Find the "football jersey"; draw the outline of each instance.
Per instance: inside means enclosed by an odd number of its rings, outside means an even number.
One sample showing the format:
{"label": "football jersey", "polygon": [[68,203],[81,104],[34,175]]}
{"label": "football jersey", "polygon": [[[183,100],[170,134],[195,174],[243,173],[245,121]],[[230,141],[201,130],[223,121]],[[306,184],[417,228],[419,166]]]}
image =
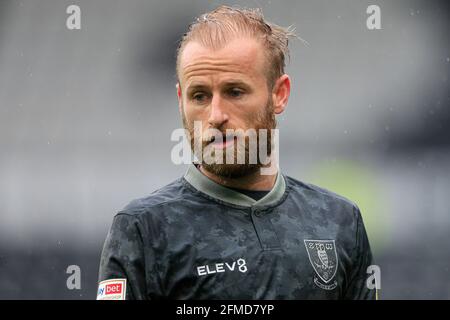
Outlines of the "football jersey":
{"label": "football jersey", "polygon": [[185,175],[144,198],[134,200],[115,215],[104,245],[100,262],[98,299],[340,299],[375,299],[375,290],[366,287],[367,267],[373,264],[370,246],[359,209],[354,203],[334,193],[314,185],[302,182],[278,172],[274,187],[258,201],[235,190],[222,186],[202,174],[196,166],[190,165]]}

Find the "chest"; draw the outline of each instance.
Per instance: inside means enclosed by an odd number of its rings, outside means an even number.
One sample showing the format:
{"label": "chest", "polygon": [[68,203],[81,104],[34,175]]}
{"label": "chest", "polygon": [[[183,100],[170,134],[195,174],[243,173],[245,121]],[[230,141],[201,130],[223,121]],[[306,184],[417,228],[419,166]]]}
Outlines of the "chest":
{"label": "chest", "polygon": [[169,296],[179,299],[323,299],[338,298],[342,293],[346,281],[347,245],[340,227],[330,222],[318,224],[297,213],[281,209],[268,212],[259,212],[255,210],[218,215],[212,214],[206,219],[197,217],[186,221],[185,230],[170,239],[177,239],[178,243],[173,243],[165,260],[170,263],[163,278],[169,279],[166,288]]}

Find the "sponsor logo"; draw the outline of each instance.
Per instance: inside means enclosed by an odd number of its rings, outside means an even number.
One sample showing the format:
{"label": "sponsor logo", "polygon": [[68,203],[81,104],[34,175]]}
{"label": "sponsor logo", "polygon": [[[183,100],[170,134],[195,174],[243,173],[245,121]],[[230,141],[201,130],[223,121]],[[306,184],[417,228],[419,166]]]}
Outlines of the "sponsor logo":
{"label": "sponsor logo", "polygon": [[335,241],[333,240],[304,240],[304,242],[310,262],[315,272],[314,279],[314,283],[319,287],[325,290],[332,290],[336,288],[337,282],[334,278],[336,274],[338,265],[338,258],[336,250]]}
{"label": "sponsor logo", "polygon": [[228,271],[238,271],[242,273],[243,273],[247,272],[247,268],[245,259],[241,258],[236,261],[234,261],[231,263],[226,262],[224,263],[222,262],[213,264],[197,266],[196,271],[197,269],[197,274],[198,276],[202,276],[210,274],[220,273]]}
{"label": "sponsor logo", "polygon": [[97,300],[125,300],[126,294],[126,279],[108,279],[110,280],[105,280],[99,283],[97,295]]}

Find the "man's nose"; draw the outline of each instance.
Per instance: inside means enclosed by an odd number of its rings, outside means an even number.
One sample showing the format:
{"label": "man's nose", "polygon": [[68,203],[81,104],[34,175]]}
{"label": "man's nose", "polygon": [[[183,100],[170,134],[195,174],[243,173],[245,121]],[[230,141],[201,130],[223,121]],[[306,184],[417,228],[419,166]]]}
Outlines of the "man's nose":
{"label": "man's nose", "polygon": [[228,120],[228,117],[227,112],[224,107],[224,102],[219,95],[214,95],[211,101],[210,109],[210,113],[208,121],[209,124],[214,127],[219,127]]}

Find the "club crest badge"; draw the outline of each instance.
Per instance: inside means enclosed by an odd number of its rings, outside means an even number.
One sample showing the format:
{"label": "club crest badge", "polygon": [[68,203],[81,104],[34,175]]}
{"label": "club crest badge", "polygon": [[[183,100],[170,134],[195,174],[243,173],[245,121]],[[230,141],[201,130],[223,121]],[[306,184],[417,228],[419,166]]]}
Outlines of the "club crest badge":
{"label": "club crest badge", "polygon": [[335,241],[333,240],[304,240],[304,242],[310,262],[315,272],[314,283],[321,288],[327,290],[332,290],[336,288],[337,284],[335,277],[338,265],[338,258],[336,250]]}

